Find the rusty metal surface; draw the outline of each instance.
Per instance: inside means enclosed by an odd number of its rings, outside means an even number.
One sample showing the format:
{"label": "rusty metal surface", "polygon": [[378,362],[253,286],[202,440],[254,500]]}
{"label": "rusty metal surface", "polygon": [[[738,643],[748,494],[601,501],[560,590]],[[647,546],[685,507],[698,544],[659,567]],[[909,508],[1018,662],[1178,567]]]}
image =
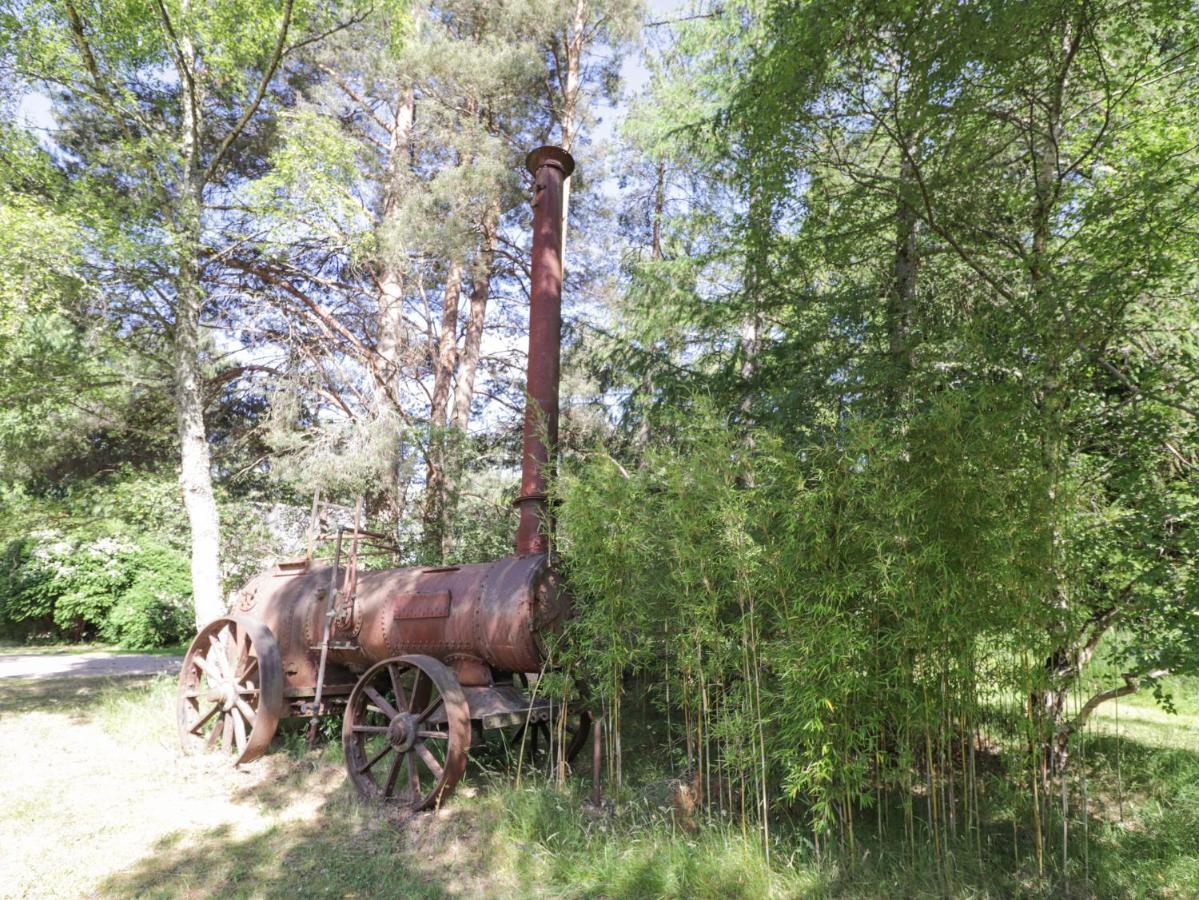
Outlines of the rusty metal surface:
{"label": "rusty metal surface", "polygon": [[[388,657],[420,652],[446,662],[453,656],[467,664],[475,660],[502,672],[532,672],[541,669],[545,635],[561,629],[569,612],[569,599],[544,553],[483,563],[438,569],[409,568],[360,573],[354,612],[356,621],[343,628],[336,619],[329,651],[328,683],[345,684],[371,664]],[[254,590],[256,601],[252,614],[275,634],[282,650],[287,687],[298,688],[314,685],[319,661],[319,646],[330,569],[314,566],[304,573],[281,579],[269,573],[256,579],[246,590]]]}
{"label": "rusty metal surface", "polygon": [[401,593],[393,601],[394,619],[405,619],[410,620],[448,617],[451,606],[451,593],[448,591]]}
{"label": "rusty metal surface", "polygon": [[529,154],[525,163],[535,179],[533,206],[533,230],[527,370],[527,399],[523,430],[521,494],[517,501],[520,513],[516,544],[517,555],[546,552],[549,545],[541,527],[546,508],[546,475],[558,439],[560,362],[561,358],[562,223],[563,185],[574,169],[573,159],[566,151],[556,147],[542,147]]}

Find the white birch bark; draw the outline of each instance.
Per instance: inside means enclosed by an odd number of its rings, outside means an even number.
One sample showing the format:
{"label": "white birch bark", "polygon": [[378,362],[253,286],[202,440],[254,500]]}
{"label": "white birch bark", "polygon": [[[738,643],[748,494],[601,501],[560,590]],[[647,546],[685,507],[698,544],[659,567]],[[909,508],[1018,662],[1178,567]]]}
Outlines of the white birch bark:
{"label": "white birch bark", "polygon": [[[175,276],[174,387],[180,450],[180,484],[191,533],[191,571],[196,630],[225,613],[220,564],[220,522],[211,476],[211,461],[204,417],[203,379],[200,362],[200,319],[205,298],[200,282],[199,260],[203,182],[197,141],[201,130],[201,97],[181,83],[182,124],[181,144],[183,168],[183,182],[179,207],[175,212],[176,270]],[[194,69],[196,54],[185,31],[179,43],[182,60]]]}

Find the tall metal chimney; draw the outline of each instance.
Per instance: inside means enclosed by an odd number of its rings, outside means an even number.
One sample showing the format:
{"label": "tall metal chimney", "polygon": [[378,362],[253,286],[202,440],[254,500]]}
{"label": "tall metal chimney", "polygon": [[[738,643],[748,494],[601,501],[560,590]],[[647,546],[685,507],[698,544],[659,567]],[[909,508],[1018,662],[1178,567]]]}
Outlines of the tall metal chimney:
{"label": "tall metal chimney", "polygon": [[562,236],[563,185],[574,169],[574,159],[558,146],[543,146],[528,154],[525,164],[534,177],[532,260],[527,368],[527,398],[523,430],[521,495],[516,502],[521,510],[515,549],[518,555],[547,552],[549,543],[540,528],[546,508],[546,472],[556,449],[558,435],[561,344]]}

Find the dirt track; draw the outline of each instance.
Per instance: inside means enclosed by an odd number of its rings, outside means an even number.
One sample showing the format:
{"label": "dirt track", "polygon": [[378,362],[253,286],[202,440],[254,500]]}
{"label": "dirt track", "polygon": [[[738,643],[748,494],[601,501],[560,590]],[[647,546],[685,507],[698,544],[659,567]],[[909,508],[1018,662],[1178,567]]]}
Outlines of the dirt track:
{"label": "dirt track", "polygon": [[121,654],[104,651],[92,651],[81,653],[25,654],[0,656],[0,679],[9,678],[32,679],[71,677],[101,677],[135,675],[147,675],[178,672],[183,658],[140,654]]}

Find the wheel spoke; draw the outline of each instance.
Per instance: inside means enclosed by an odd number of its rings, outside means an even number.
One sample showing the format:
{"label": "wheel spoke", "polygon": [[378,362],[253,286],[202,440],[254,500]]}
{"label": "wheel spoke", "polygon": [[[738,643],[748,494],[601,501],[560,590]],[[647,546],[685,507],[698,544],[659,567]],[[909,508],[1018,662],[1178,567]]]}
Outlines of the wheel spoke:
{"label": "wheel spoke", "polygon": [[434,775],[436,779],[440,779],[444,773],[444,768],[422,741],[414,745],[416,753]]}
{"label": "wheel spoke", "polygon": [[411,701],[408,705],[408,712],[414,712],[417,705],[420,701],[420,686],[422,677],[424,673],[419,669],[414,669],[414,678],[412,686],[412,696]]}
{"label": "wheel spoke", "polygon": [[206,745],[208,749],[213,749],[218,746],[220,737],[224,732],[223,724],[224,714],[221,713],[210,732],[206,741]]}
{"label": "wheel spoke", "polygon": [[232,719],[236,746],[239,754],[244,754],[247,742],[245,722],[239,710],[235,708],[229,712]]}
{"label": "wheel spoke", "polygon": [[386,726],[354,725],[352,727],[352,732],[356,733],[379,734],[386,734],[390,729]]}
{"label": "wheel spoke", "polygon": [[405,709],[408,705],[408,701],[401,683],[401,677],[395,665],[387,665],[388,672],[398,706]]}
{"label": "wheel spoke", "polygon": [[233,739],[233,727],[232,716],[229,712],[225,712],[223,716],[222,743],[223,748],[228,751],[232,745]]}
{"label": "wheel spoke", "polygon": [[418,723],[424,723],[435,710],[444,702],[444,698],[440,695],[437,696],[418,717]]}
{"label": "wheel spoke", "polygon": [[220,704],[215,704],[189,729],[192,734],[199,735],[203,727],[220,709]]}
{"label": "wheel spoke", "polygon": [[241,715],[250,726],[252,727],[256,721],[257,715],[253,709],[242,697],[238,696],[235,700],[235,704]]}
{"label": "wheel spoke", "polygon": [[217,635],[209,635],[211,649],[209,654],[206,659],[211,663],[216,671],[217,677],[227,677],[229,674],[227,666],[227,661],[224,649],[218,639]]}
{"label": "wheel spoke", "polygon": [[389,798],[393,795],[396,783],[404,757],[397,753],[390,768],[384,790],[384,796]]}
{"label": "wheel spoke", "polygon": [[398,711],[372,686],[364,686],[364,693],[374,702],[381,712],[389,718],[394,718],[399,715]]}
{"label": "wheel spoke", "polygon": [[414,758],[414,753],[410,750],[405,756],[410,797],[412,803],[416,803],[421,798],[422,794],[418,770]]}
{"label": "wheel spoke", "polygon": [[358,773],[365,773],[389,752],[393,749],[390,744],[385,744],[383,748],[372,757],[367,760],[363,765],[358,767]]}
{"label": "wheel spoke", "polygon": [[198,654],[193,657],[192,662],[211,680],[219,679],[219,673],[215,669],[215,664],[210,665],[209,661]]}
{"label": "wheel spoke", "polygon": [[[225,649],[225,656],[227,661],[234,664],[240,654],[238,636],[238,626],[234,624],[223,629],[220,634],[222,644]],[[230,670],[236,670],[234,665]]]}
{"label": "wheel spoke", "polygon": [[424,739],[448,740],[449,736],[448,732],[432,730],[421,730],[417,732],[417,736]]}
{"label": "wheel spoke", "polygon": [[252,675],[256,673],[258,666],[258,661],[257,657],[249,657],[247,662],[245,668],[237,678],[238,683],[250,680]]}

